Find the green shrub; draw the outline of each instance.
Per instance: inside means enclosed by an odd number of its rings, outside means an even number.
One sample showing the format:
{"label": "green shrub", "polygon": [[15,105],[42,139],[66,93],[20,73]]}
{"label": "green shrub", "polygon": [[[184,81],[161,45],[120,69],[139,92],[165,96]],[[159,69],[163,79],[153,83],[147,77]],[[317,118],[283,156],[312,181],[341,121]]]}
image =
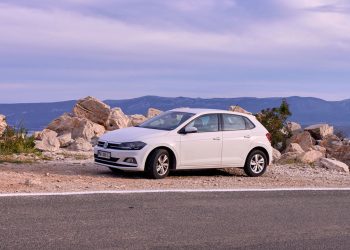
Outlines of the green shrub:
{"label": "green shrub", "polygon": [[285,149],[287,139],[291,137],[292,133],[287,126],[287,121],[288,117],[292,115],[289,108],[289,105],[284,98],[280,106],[281,107],[262,110],[259,114],[256,114],[257,119],[265,126],[270,133],[272,137],[272,146],[278,149],[283,150]]}
{"label": "green shrub", "polygon": [[2,136],[0,136],[0,155],[18,154],[21,153],[32,153],[39,154],[39,151],[35,149],[34,136],[28,136],[27,130],[22,126],[19,126],[19,128],[8,126],[4,132]]}

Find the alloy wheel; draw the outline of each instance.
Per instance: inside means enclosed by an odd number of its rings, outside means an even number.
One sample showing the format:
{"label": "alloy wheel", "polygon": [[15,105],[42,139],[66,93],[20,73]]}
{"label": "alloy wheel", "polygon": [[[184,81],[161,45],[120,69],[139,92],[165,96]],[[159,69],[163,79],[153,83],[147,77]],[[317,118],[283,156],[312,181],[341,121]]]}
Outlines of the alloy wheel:
{"label": "alloy wheel", "polygon": [[162,154],[158,157],[156,169],[158,174],[161,176],[165,175],[167,173],[169,166],[169,158],[166,154]]}
{"label": "alloy wheel", "polygon": [[263,156],[259,154],[255,154],[251,159],[250,165],[251,169],[255,174],[259,174],[260,173],[264,170],[265,166],[265,160]]}

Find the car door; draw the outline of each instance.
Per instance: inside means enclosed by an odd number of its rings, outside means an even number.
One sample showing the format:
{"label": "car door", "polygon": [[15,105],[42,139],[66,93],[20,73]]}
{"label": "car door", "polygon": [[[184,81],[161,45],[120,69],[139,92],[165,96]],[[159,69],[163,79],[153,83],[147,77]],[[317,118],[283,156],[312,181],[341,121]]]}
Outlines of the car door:
{"label": "car door", "polygon": [[179,168],[185,169],[196,168],[214,168],[222,166],[221,165],[222,135],[222,131],[220,131],[219,126],[219,114],[206,114],[208,115],[203,115],[197,118],[185,127],[195,127],[198,131],[195,133],[181,134],[180,151],[181,166]]}
{"label": "car door", "polygon": [[251,129],[255,127],[247,118],[239,115],[227,114],[222,114],[223,145],[222,152],[222,163],[223,167],[243,167],[247,156],[251,148],[252,143],[251,139],[252,135]]}

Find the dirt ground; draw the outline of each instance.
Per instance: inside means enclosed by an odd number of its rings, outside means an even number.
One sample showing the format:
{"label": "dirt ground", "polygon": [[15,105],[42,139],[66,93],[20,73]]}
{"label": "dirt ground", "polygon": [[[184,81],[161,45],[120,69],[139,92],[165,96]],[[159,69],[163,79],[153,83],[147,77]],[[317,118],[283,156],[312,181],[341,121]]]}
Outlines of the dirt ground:
{"label": "dirt ground", "polygon": [[170,176],[162,180],[155,180],[147,179],[143,173],[121,172],[117,174],[113,173],[107,168],[100,166],[95,166],[91,159],[86,160],[52,161],[36,163],[0,163],[0,193],[33,192],[56,192],[79,191],[119,190],[156,189],[214,189],[251,188],[264,188],[317,187],[350,187],[350,174],[332,171],[317,167],[289,165],[281,166],[270,166],[263,177],[255,178],[246,177],[242,169],[216,170],[176,171],[171,173]]}

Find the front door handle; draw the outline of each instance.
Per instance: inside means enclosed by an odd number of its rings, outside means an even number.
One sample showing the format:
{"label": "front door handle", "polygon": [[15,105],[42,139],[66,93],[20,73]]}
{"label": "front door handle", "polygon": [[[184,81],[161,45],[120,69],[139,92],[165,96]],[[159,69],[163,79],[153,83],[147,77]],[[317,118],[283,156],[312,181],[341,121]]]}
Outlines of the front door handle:
{"label": "front door handle", "polygon": [[213,140],[217,140],[218,141],[222,139],[219,137],[215,137],[217,138],[213,138]]}

